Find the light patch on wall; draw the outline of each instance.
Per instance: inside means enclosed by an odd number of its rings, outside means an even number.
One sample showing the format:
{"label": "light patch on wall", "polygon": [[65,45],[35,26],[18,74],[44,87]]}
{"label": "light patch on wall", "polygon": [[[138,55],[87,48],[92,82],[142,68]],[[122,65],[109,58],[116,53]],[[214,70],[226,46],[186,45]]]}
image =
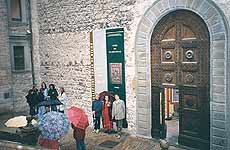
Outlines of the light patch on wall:
{"label": "light patch on wall", "polygon": [[106,45],[106,37],[105,30],[99,30],[93,32],[93,42],[94,60],[94,66],[95,84],[95,92],[97,93],[101,93],[102,91],[106,91],[108,90],[108,86],[107,69],[107,62]]}

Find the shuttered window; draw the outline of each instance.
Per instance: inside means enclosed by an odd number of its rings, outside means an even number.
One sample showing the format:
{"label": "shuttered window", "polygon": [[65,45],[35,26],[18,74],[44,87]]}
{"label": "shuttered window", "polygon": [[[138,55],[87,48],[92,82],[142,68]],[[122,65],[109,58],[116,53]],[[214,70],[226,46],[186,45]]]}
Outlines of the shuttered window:
{"label": "shuttered window", "polygon": [[22,14],[21,9],[21,0],[11,0],[11,4],[10,2],[11,6],[11,17],[13,21],[22,21],[22,16],[21,12]]}
{"label": "shuttered window", "polygon": [[24,46],[13,46],[14,60],[14,70],[23,70],[25,69],[25,65],[24,52]]}

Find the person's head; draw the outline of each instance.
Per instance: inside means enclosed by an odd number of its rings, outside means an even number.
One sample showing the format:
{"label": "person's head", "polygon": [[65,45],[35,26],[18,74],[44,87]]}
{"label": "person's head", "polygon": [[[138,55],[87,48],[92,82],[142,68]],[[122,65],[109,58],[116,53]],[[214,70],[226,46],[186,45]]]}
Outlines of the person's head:
{"label": "person's head", "polygon": [[96,94],[95,97],[96,100],[99,100],[99,94]]}
{"label": "person's head", "polygon": [[60,91],[62,95],[65,91],[64,87],[61,87],[60,90]]}
{"label": "person's head", "polygon": [[41,84],[41,88],[45,88],[46,90],[47,86],[46,83],[43,81]]}
{"label": "person's head", "polygon": [[35,83],[32,88],[34,90],[38,89],[37,88]]}
{"label": "person's head", "polygon": [[51,89],[55,89],[55,85],[54,84],[50,84],[49,87]]}
{"label": "person's head", "polygon": [[31,89],[28,91],[28,95],[34,94],[32,93],[34,92],[33,89]]}
{"label": "person's head", "polygon": [[109,100],[109,98],[107,94],[105,97],[105,100]]}
{"label": "person's head", "polygon": [[115,94],[115,100],[119,100],[119,95],[117,94]]}
{"label": "person's head", "polygon": [[50,112],[50,106],[48,105],[46,106],[45,107],[46,112]]}

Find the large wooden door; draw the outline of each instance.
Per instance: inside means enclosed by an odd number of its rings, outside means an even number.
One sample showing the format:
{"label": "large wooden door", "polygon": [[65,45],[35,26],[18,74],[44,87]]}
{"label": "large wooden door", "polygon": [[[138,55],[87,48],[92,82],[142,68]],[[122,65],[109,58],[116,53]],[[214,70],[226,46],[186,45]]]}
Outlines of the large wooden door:
{"label": "large wooden door", "polygon": [[209,149],[209,132],[210,128],[209,117],[210,112],[209,105],[209,56],[209,33],[205,24],[201,18],[192,12],[183,10],[178,10],[167,15],[159,22],[154,30],[151,41],[151,76],[152,92],[152,126],[153,136],[157,136],[157,131],[160,131],[160,122],[155,118],[160,118],[159,113],[159,108],[160,100],[157,88],[162,85],[165,87],[170,87],[179,89],[179,103],[180,107],[179,132],[179,144],[198,148],[204,150]]}

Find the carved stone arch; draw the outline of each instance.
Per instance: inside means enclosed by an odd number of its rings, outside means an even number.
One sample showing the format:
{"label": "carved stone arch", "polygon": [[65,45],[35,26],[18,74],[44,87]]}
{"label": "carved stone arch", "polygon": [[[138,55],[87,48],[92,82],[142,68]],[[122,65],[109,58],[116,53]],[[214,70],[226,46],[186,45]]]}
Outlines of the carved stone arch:
{"label": "carved stone arch", "polygon": [[[220,147],[227,148],[228,143],[230,146],[230,141],[227,141],[229,135],[225,135],[224,138],[217,134],[215,129],[224,133],[229,131],[230,129],[227,125],[230,121],[226,119],[230,117],[227,111],[230,107],[228,103],[230,95],[229,78],[230,74],[228,70],[230,57],[229,54],[229,27],[223,12],[221,10],[214,2],[207,0],[180,1],[162,0],[156,0],[153,4],[144,14],[139,24],[137,29],[135,42],[136,60],[136,68],[137,88],[136,92],[137,98],[137,134],[148,137],[151,137],[151,79],[150,46],[150,42],[152,34],[157,23],[166,15],[173,11],[181,9],[191,11],[200,16],[207,25],[210,35],[210,117],[210,149],[214,149],[219,146]],[[143,86],[143,79],[146,84]]]}

